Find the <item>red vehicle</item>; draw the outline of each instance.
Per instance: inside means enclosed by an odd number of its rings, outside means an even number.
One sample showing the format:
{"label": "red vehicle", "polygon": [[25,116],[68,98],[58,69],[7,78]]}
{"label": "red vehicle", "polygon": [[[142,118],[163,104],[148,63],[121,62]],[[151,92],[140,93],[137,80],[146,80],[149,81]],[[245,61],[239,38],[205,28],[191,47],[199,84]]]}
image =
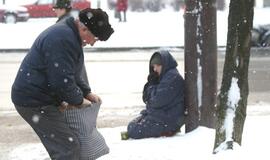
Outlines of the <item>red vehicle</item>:
{"label": "red vehicle", "polygon": [[[56,15],[54,11],[53,10],[53,5],[54,5],[56,0],[36,0],[38,1],[33,4],[25,5],[23,6],[27,8],[31,18],[52,17],[56,17]],[[78,14],[79,10],[81,10],[88,7],[91,7],[91,4],[89,0],[71,0],[72,9],[71,14],[73,15]]]}

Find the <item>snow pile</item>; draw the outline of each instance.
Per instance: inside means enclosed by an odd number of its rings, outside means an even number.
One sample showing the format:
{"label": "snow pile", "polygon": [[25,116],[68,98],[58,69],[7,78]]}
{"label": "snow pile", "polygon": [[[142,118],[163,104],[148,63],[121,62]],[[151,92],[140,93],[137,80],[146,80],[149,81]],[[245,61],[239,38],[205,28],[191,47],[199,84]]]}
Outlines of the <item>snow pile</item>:
{"label": "snow pile", "polygon": [[[246,121],[245,127],[245,131],[243,135],[243,146],[234,145],[234,150],[222,151],[216,155],[212,154],[214,145],[215,130],[203,127],[200,127],[193,131],[187,134],[183,132],[177,134],[176,136],[172,137],[150,138],[138,140],[130,140],[122,141],[120,138],[120,132],[126,130],[126,127],[104,128],[99,129],[105,138],[110,149],[110,153],[98,159],[101,160],[170,160],[189,159],[193,160],[197,159],[208,160],[221,160],[244,159],[252,159],[269,160],[270,156],[268,146],[269,143],[268,138],[270,131],[264,128],[264,125],[256,125],[270,122],[270,115],[266,116],[249,116]],[[32,144],[23,144],[10,152],[8,160],[39,160],[48,158],[48,155],[41,143]],[[251,107],[257,107],[256,105]]]}

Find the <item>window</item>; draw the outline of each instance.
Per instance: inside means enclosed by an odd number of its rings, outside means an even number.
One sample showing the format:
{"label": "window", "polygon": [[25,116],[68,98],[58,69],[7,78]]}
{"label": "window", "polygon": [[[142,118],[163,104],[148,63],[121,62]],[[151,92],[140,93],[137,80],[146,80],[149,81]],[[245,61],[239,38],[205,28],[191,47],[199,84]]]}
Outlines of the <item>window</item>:
{"label": "window", "polygon": [[37,4],[42,5],[48,4],[52,4],[53,2],[53,0],[39,0]]}

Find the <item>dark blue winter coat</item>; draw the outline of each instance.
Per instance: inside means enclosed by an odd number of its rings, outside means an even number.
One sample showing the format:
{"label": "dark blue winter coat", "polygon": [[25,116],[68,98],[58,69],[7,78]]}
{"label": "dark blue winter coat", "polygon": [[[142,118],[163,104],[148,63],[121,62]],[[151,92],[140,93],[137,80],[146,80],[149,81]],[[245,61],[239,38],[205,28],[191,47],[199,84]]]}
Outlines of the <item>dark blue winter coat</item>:
{"label": "dark blue winter coat", "polygon": [[[168,51],[164,51],[155,52],[150,59],[150,63],[155,54],[160,54],[161,58],[162,69],[161,74],[157,80],[153,81],[149,79],[144,88],[143,95],[143,100],[146,104],[146,109],[141,112],[141,116],[129,123],[128,128],[128,133],[129,137],[139,139],[137,138],[156,137],[164,135],[168,133],[172,133],[176,131],[183,125],[184,121],[184,109],[185,111],[184,102],[184,81],[182,77],[179,73],[177,69],[177,62]],[[153,68],[149,63],[149,75],[153,74]]]}
{"label": "dark blue winter coat", "polygon": [[84,62],[84,58],[81,39],[73,18],[67,18],[67,19],[55,24],[44,31],[37,37],[30,50],[22,62],[12,87],[12,95],[11,93],[12,100],[15,105],[27,107],[35,107],[49,105],[59,105],[63,100],[72,105],[77,105],[82,103],[84,97],[91,91],[90,88],[84,80],[80,77],[82,68]]}

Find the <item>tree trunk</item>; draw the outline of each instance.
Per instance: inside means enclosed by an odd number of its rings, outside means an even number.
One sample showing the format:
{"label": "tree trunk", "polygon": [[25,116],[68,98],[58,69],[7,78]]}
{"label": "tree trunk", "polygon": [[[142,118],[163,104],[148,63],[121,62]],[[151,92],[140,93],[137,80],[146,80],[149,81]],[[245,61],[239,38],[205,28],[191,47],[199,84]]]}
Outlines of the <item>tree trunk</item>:
{"label": "tree trunk", "polygon": [[216,117],[215,116],[216,111],[217,93],[217,50],[216,19],[216,15],[215,0],[210,0],[202,3],[202,14],[201,18],[202,32],[202,39],[201,50],[202,54],[201,58],[202,72],[202,95],[201,99],[202,103],[200,109],[201,107],[201,114],[200,125],[210,128],[215,128]]}
{"label": "tree trunk", "polygon": [[197,67],[197,46],[196,48],[197,42],[197,22],[198,14],[192,11],[197,8],[197,1],[191,0],[186,0],[185,26],[185,51],[184,49],[185,55],[185,104],[188,113],[186,118],[185,125],[186,132],[189,132],[195,129],[199,126],[199,114],[198,105],[197,84],[197,72],[198,74]]}
{"label": "tree trunk", "polygon": [[187,0],[186,3],[185,26],[185,94],[185,105],[187,109],[188,114],[186,120],[186,132],[189,132],[201,125],[211,128],[214,128],[215,116],[216,94],[217,87],[216,83],[217,71],[217,54],[216,31],[216,9],[214,8],[215,0],[210,1],[196,0]]}
{"label": "tree trunk", "polygon": [[250,47],[251,31],[253,24],[253,12],[254,0],[231,0],[230,5],[229,15],[228,22],[228,29],[227,42],[225,62],[224,66],[221,90],[218,99],[217,114],[218,120],[217,124],[215,141],[214,148],[214,154],[222,150],[233,149],[233,143],[236,142],[241,145],[243,131],[246,114],[247,101],[249,89],[248,86],[248,72],[250,53]]}

